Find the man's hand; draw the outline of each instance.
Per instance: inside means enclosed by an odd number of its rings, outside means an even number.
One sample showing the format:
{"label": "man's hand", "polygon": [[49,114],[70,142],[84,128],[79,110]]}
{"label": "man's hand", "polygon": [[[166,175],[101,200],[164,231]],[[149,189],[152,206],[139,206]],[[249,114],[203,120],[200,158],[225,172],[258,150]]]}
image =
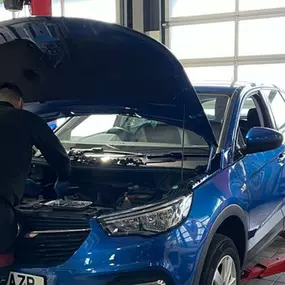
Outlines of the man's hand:
{"label": "man's hand", "polygon": [[58,198],[62,198],[66,196],[68,196],[69,192],[68,187],[69,189],[70,183],[67,181],[63,181],[57,180],[54,187],[56,193],[58,197]]}

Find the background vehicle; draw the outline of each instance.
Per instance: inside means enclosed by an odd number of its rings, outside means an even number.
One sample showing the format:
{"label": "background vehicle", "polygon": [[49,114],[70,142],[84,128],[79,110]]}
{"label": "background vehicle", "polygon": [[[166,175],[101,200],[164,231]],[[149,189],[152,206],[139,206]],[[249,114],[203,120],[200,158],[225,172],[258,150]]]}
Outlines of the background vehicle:
{"label": "background vehicle", "polygon": [[[72,161],[71,196],[63,200],[55,200],[52,196],[55,176],[38,152],[34,156],[30,178],[37,182],[42,192],[40,197],[26,198],[17,209],[20,227],[16,251],[17,267],[10,277],[9,284],[32,283],[36,285],[67,284],[154,284],[238,284],[241,267],[277,236],[284,228],[284,145],[281,133],[284,127],[280,110],[284,111],[284,95],[278,88],[267,86],[192,86],[179,62],[160,44],[144,36],[117,26],[82,20],[34,18],[12,22],[10,29],[3,28],[3,32],[27,36],[27,27],[34,32],[29,37],[41,48],[27,46],[25,41],[6,43],[0,53],[0,59],[11,58],[26,48],[28,61],[22,61],[10,70],[0,70],[0,78],[11,77],[20,66],[34,68],[34,61],[40,65],[28,75],[14,80],[25,90],[27,107],[49,121],[59,118],[69,118],[56,132],[66,148]],[[52,49],[48,43],[53,45],[54,54],[41,66],[37,60]],[[105,62],[115,51],[120,54],[117,60],[124,58],[124,66],[112,60]],[[29,81],[30,77],[45,76],[42,85],[34,84],[42,80]],[[143,43],[139,58],[134,56]],[[135,72],[134,66],[144,67]],[[98,123],[94,132],[94,118]]]}

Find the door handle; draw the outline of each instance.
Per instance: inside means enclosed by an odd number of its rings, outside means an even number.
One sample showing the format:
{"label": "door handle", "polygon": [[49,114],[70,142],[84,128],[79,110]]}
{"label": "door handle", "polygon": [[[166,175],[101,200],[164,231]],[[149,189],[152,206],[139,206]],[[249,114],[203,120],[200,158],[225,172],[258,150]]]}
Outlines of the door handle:
{"label": "door handle", "polygon": [[278,159],[278,163],[282,165],[285,163],[285,153],[283,153],[279,155]]}

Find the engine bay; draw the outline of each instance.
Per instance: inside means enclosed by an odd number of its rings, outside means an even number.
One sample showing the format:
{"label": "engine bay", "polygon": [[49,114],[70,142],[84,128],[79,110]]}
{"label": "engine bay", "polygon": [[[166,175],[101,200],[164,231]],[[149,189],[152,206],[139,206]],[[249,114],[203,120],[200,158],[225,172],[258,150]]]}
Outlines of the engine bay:
{"label": "engine bay", "polygon": [[[205,174],[205,167],[199,165],[194,169],[185,169],[184,174],[188,179],[186,185],[181,186],[181,172],[179,168],[155,167],[139,166],[129,159],[131,166],[123,164],[119,166],[112,163],[105,165],[90,164],[90,159],[86,162],[72,161],[72,172],[70,180],[69,195],[62,200],[57,200],[55,192],[53,188],[56,177],[52,170],[42,158],[33,159],[33,161],[29,178],[34,182],[33,187],[37,188],[37,195],[32,197],[25,197],[20,208],[27,207],[42,209],[50,209],[62,211],[78,211],[85,207],[99,207],[107,212],[125,210],[159,201],[172,195],[179,194],[180,189],[186,187],[188,191],[191,191],[192,185],[200,181]],[[34,203],[26,205],[27,198]]]}

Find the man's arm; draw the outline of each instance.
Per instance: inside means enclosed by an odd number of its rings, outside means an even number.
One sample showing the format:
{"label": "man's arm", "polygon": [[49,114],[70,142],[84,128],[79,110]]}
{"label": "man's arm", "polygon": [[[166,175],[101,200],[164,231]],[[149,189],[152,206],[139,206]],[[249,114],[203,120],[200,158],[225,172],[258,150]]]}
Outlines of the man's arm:
{"label": "man's arm", "polygon": [[67,181],[70,175],[71,169],[70,160],[64,148],[57,137],[46,123],[39,117],[31,113],[31,122],[30,122],[32,134],[33,144],[39,149],[46,160],[49,164],[55,171],[60,181]]}

